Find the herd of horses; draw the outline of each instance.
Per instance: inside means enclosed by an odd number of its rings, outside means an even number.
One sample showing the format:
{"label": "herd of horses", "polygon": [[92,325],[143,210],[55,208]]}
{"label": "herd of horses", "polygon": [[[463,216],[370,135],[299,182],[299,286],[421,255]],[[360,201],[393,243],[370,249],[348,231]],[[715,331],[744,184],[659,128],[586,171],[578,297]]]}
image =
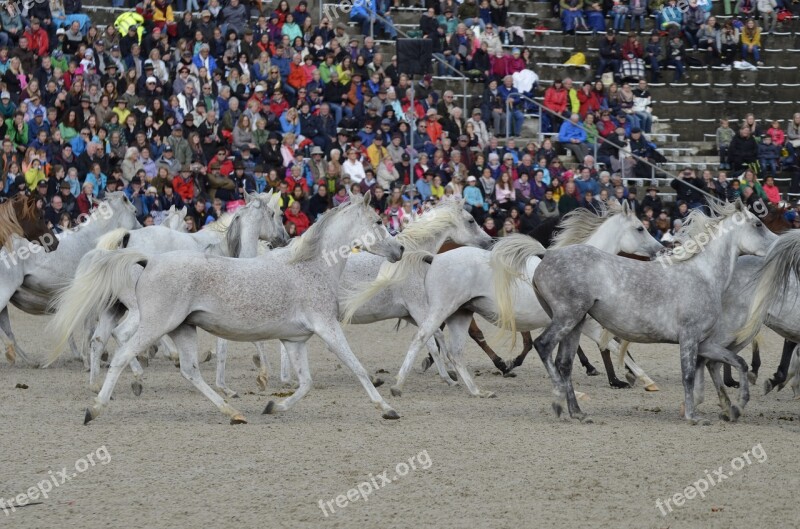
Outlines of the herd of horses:
{"label": "herd of horses", "polygon": [[[761,364],[756,338],[763,323],[787,340],[778,372],[764,385],[767,391],[794,379],[793,388],[800,389],[800,363],[794,343],[800,341],[800,317],[793,314],[800,267],[800,232],[782,233],[790,228],[779,208],[760,219],[740,203],[712,203],[707,212],[693,211],[678,236],[681,246],[703,239],[699,252],[669,250],[653,238],[627,204],[610,206],[599,215],[579,209],[556,221],[542,223],[534,236],[512,235],[494,242],[457,200],[446,201],[416,217],[397,237],[391,237],[370,204],[370,196],[351,195],[349,202],[329,211],[302,236],[288,240],[276,194],[247,195],[244,207],[197,233],[185,233],[182,220],[187,211],[171,211],[163,225],[141,228],[131,203],[123,193],[110,193],[102,205],[112,214],[90,217],[77,228],[55,237],[30,199],[22,197],[0,204],[0,242],[6,255],[26,255],[26,259],[6,259],[0,299],[0,328],[8,360],[37,365],[20,347],[12,331],[7,308],[10,302],[27,313],[54,315],[48,328],[57,344],[46,365],[53,363],[66,347],[90,370],[90,388],[98,394],[84,416],[86,424],[105,411],[124,368],[132,368],[134,394],[142,393],[144,368],[158,347],[179,363],[182,374],[236,425],[248,421],[228,400],[238,394],[225,383],[227,340],[253,342],[257,348],[258,386],[267,388],[268,364],[264,341],[280,340],[281,381],[297,380],[296,390],[283,400],[267,402],[263,414],[288,411],[311,390],[312,381],[308,362],[307,339],[316,334],[356,377],[386,420],[399,418],[349,346],[342,325],[394,320],[409,322],[418,328],[390,393],[398,398],[420,351],[427,350],[423,369],[435,365],[441,378],[451,386],[461,382],[474,397],[495,396],[478,386],[463,361],[467,338],[474,339],[504,376],[513,376],[532,348],[537,351],[557,392],[552,408],[560,416],[565,404],[570,416],[587,422],[572,385],[571,370],[576,353],[589,376],[599,374],[577,343],[582,333],[598,344],[611,387],[628,388],[638,381],[649,392],[659,388],[627,351],[629,343],[679,343],[684,397],[683,415],[690,422],[702,421],[695,408],[703,401],[703,373],[707,369],[718,395],[723,419],[737,421],[749,399],[749,388]],[[498,327],[522,334],[523,352],[507,363],[489,347],[473,316],[477,313]],[[198,327],[218,337],[216,390],[206,383],[199,368]],[[100,364],[112,336],[117,343],[103,384],[99,384]],[[753,371],[737,353],[753,343]],[[626,370],[625,383],[616,377],[613,358]],[[733,404],[725,387],[739,387],[739,400]],[[719,372],[721,366],[738,371],[738,381]],[[531,332],[545,329],[534,341]]]}

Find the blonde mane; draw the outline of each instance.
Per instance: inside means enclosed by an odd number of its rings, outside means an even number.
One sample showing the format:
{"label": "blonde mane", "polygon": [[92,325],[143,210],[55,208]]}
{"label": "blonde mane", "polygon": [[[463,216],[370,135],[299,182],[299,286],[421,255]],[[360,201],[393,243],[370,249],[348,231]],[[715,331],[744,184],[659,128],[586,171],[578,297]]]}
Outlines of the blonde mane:
{"label": "blonde mane", "polygon": [[414,271],[418,270],[432,254],[423,247],[435,240],[446,230],[456,225],[460,220],[463,209],[463,202],[459,200],[450,200],[441,203],[432,209],[415,218],[412,222],[408,224],[398,236],[398,240],[405,248],[402,259],[393,264],[387,262],[382,265],[376,278],[371,282],[362,288],[349,291],[344,302],[344,312],[342,321],[346,323],[351,321],[357,310],[381,291],[403,281]]}
{"label": "blonde mane", "polygon": [[[0,246],[5,247],[9,251],[11,250],[12,240],[14,235],[24,238],[24,232],[17,217],[14,201],[19,200],[15,198],[0,204]],[[27,211],[28,207],[24,207],[22,211]]]}
{"label": "blonde mane", "polygon": [[600,215],[598,215],[584,208],[578,208],[565,215],[559,225],[560,230],[554,237],[550,248],[553,249],[584,243],[595,234],[595,233],[608,219],[617,215],[622,214],[623,210],[622,206],[615,202],[610,202]]}

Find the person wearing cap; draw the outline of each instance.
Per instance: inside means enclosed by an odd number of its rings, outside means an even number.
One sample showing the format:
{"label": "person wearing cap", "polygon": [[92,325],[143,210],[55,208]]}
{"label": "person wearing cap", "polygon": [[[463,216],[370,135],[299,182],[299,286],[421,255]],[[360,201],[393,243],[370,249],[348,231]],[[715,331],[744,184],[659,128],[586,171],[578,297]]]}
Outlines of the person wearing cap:
{"label": "person wearing cap", "polygon": [[171,135],[164,140],[166,144],[172,148],[174,156],[174,158],[178,164],[182,165],[190,163],[192,156],[191,148],[183,133],[183,126],[177,123],[172,126]]}
{"label": "person wearing cap", "polygon": [[376,169],[382,160],[389,157],[389,153],[384,143],[384,135],[380,132],[375,135],[371,144],[367,149],[367,157],[372,168]]}
{"label": "person wearing cap", "polygon": [[663,209],[663,204],[661,200],[658,196],[658,188],[654,186],[649,186],[647,189],[647,194],[642,201],[641,204],[642,209],[648,207],[652,209],[654,216],[658,217]]}
{"label": "person wearing cap", "polygon": [[621,63],[622,54],[620,45],[616,40],[615,31],[612,29],[608,29],[605,36],[600,39],[599,44],[599,57],[598,68],[595,74],[595,79],[600,79],[603,73],[610,67],[615,78],[617,78]]}

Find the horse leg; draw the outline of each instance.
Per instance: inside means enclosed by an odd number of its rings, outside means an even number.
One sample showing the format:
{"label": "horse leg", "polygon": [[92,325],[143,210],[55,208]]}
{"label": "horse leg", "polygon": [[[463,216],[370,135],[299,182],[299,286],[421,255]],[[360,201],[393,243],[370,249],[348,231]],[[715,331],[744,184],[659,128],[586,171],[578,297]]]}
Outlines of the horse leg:
{"label": "horse leg", "polygon": [[608,382],[612,388],[621,389],[627,389],[631,387],[629,383],[619,380],[616,376],[614,366],[611,357],[611,353],[609,349],[603,349],[601,353],[602,360],[607,373]]}
{"label": "horse leg", "polygon": [[585,368],[587,376],[595,376],[599,374],[595,367],[591,363],[585,353],[579,344],[577,350],[577,355],[580,361],[581,365]]}
{"label": "horse leg", "polygon": [[395,384],[390,388],[391,394],[398,397],[402,395],[402,389],[405,381],[419,352],[436,332],[438,326],[430,323],[430,319],[426,319],[419,326],[418,330],[411,342],[409,349],[403,363],[397,376]]}
{"label": "horse leg", "polygon": [[469,336],[484,352],[490,359],[496,368],[500,370],[504,374],[509,373],[512,369],[505,363],[503,359],[496,354],[488,344],[485,339],[484,335],[473,317],[471,317],[468,332]]}
{"label": "horse leg", "polygon": [[480,390],[474,381],[463,361],[463,353],[470,326],[473,319],[472,313],[464,312],[457,312],[448,318],[446,322],[450,332],[450,346],[447,351],[451,361],[453,363],[460,378],[464,383],[471,395],[479,397],[494,397],[495,393]]}
{"label": "horse leg", "polygon": [[283,342],[279,342],[280,355],[281,361],[281,367],[280,376],[282,384],[291,384],[292,380],[290,369],[292,370],[291,359],[286,350]]}
{"label": "horse leg", "polygon": [[[164,355],[170,360],[175,363],[178,368],[180,359],[179,352],[176,345],[171,338],[167,335],[160,338],[158,342],[158,347],[163,350]],[[210,358],[210,351],[206,353]]]}
{"label": "horse leg", "polygon": [[254,362],[258,360],[257,366],[259,370],[259,373],[257,377],[257,383],[261,391],[267,390],[268,380],[269,364],[264,344],[261,342],[252,342],[257,351],[257,356],[254,356]]}
{"label": "horse leg", "polygon": [[708,361],[706,365],[713,383],[717,392],[721,409],[720,418],[725,421],[729,421],[733,414],[732,403],[725,388],[724,381],[719,371],[720,363]]}
{"label": "horse leg", "polygon": [[[93,405],[86,410],[84,424],[87,424],[98,417],[108,405],[114,388],[123,370],[137,354],[143,352],[159,338],[150,331],[134,330],[129,340],[119,342],[123,344],[113,357],[101,391],[95,399]],[[131,320],[127,318],[123,325]],[[134,324],[138,324],[138,319]]]}
{"label": "horse leg", "polygon": [[[435,361],[433,353],[429,352],[428,356],[422,360],[421,368],[423,373],[433,365]],[[439,328],[439,332],[443,332],[445,327],[445,323],[443,321]],[[437,341],[437,345],[441,346]]]}
{"label": "horse leg", "polygon": [[221,412],[229,417],[231,424],[243,424],[247,422],[245,417],[238,411],[232,407],[203,380],[198,364],[197,341],[197,330],[194,325],[182,324],[169,333],[177,348],[180,360],[181,375],[188,380],[204,395],[216,405]]}
{"label": "horse leg", "polygon": [[89,358],[84,356],[78,348],[75,341],[74,336],[70,336],[68,342],[71,353],[71,360],[80,360],[83,364],[85,369],[88,371],[90,370]]}
{"label": "horse leg", "polygon": [[227,355],[228,341],[221,338],[217,338],[216,351],[217,356],[216,377],[216,387],[229,398],[238,398],[238,395],[235,391],[228,388],[225,382],[225,372]]}
{"label": "horse leg", "polygon": [[306,342],[297,342],[281,341],[288,355],[291,359],[291,364],[299,382],[299,387],[293,394],[279,402],[269,401],[262,414],[271,414],[286,411],[291,408],[311,390],[312,382],[308,360],[307,347]]}
{"label": "horse leg", "polygon": [[[740,385],[739,391],[740,393],[739,406],[731,405],[729,410],[722,410],[729,411],[727,419],[734,422],[737,420],[749,400],[749,385],[747,376],[748,366],[745,360],[725,348],[713,343],[706,342],[700,345],[699,354],[705,358],[712,361],[722,362],[738,368]],[[721,405],[723,404],[721,399]]]}
{"label": "horse leg", "polygon": [[585,311],[578,320],[574,315],[574,310],[570,315],[562,317],[555,314],[551,324],[534,341],[534,346],[550,377],[554,387],[554,392],[556,397],[552,403],[552,407],[557,417],[563,413],[563,402],[567,397],[567,386],[560,373],[556,368],[551,355],[555,345],[560,343],[569,333],[581,324]]}
{"label": "horse leg", "polygon": [[579,419],[582,422],[586,422],[591,423],[592,421],[580,410],[571,379],[571,373],[581,334],[581,329],[582,325],[580,323],[559,341],[559,347],[555,362],[557,368],[561,376],[566,392],[566,396],[570,417]]}
{"label": "horse leg", "polygon": [[800,399],[800,348],[795,348],[788,370],[789,379],[792,381],[791,387],[792,387],[794,399]]}
{"label": "horse leg", "polygon": [[431,338],[425,344],[429,353],[429,357],[436,366],[440,376],[448,385],[453,386],[458,385],[458,376],[456,371],[449,371],[447,361],[449,355],[447,354],[448,346],[445,340],[444,333],[440,330],[436,330]]}
{"label": "horse leg", "polygon": [[14,365],[17,355],[27,364],[37,368],[39,363],[31,361],[27,354],[22,350],[16,341],[14,334],[11,328],[10,318],[8,312],[8,308],[6,305],[0,313],[0,338],[6,345],[6,358],[10,364]]}
{"label": "horse leg", "polygon": [[120,315],[124,314],[124,310],[121,311],[116,308],[112,308],[100,314],[97,325],[89,343],[90,372],[89,379],[89,386],[91,391],[95,393],[99,392],[101,387],[99,379],[100,371],[100,362],[102,354],[105,350],[108,342],[111,337]]}
{"label": "horse leg", "polygon": [[[624,365],[633,375],[632,379],[627,373],[626,378],[631,383],[638,379],[643,383],[645,391],[652,392],[659,391],[660,389],[656,384],[635,362],[631,355],[627,350],[627,348],[630,342],[626,341],[622,341],[619,346],[619,351],[623,356]],[[610,346],[612,350],[616,346],[616,342],[612,342],[614,344]]]}
{"label": "horse leg", "polygon": [[314,325],[314,330],[339,359],[343,363],[356,375],[369,396],[370,400],[378,406],[383,412],[382,417],[386,419],[399,419],[399,415],[381,396],[372,383],[367,371],[353,353],[337,320],[333,319],[329,321],[320,321],[318,325]]}
{"label": "horse leg", "polygon": [[697,424],[698,420],[695,410],[694,399],[695,382],[697,369],[698,346],[697,342],[685,337],[681,337],[680,342],[680,351],[682,380],[684,388],[684,418],[692,424]]}
{"label": "horse leg", "polygon": [[793,351],[798,344],[785,339],[779,367],[773,376],[764,382],[764,393],[766,394],[775,388],[782,389],[785,383],[786,383],[788,370],[792,357]]}
{"label": "horse leg", "polygon": [[752,350],[751,369],[748,374],[750,384],[755,384],[757,380],[759,370],[761,365],[759,336],[756,336],[752,343]]}

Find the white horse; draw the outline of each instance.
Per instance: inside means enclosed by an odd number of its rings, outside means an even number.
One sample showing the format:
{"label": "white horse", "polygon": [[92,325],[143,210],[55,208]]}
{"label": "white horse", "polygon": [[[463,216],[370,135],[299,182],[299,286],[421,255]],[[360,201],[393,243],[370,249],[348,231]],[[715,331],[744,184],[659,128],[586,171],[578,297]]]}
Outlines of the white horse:
{"label": "white horse", "polygon": [[[485,396],[472,379],[463,361],[463,352],[472,315],[475,311],[490,321],[494,321],[498,312],[499,299],[493,282],[490,261],[496,250],[488,251],[472,248],[459,248],[436,256],[425,279],[425,286],[429,303],[427,315],[413,339],[392,391],[395,396],[401,395],[403,385],[422,346],[444,322],[450,330],[446,351],[468,390],[473,396]],[[562,230],[554,242],[553,248],[574,244],[587,244],[613,254],[621,252],[643,255],[650,255],[663,248],[643,227],[641,222],[626,205],[599,217],[585,210],[577,210],[564,219]],[[530,331],[546,327],[551,320],[536,298],[530,286],[517,281],[513,286],[516,331]],[[656,385],[629,357],[625,362],[647,387]],[[584,328],[585,334],[599,344],[603,341],[601,328],[595,324]],[[531,277],[541,259],[533,255],[525,264],[526,276]],[[529,237],[521,236],[530,244],[539,244]],[[610,341],[607,346],[615,351],[616,344]],[[568,277],[571,271],[564,269],[564,278]]]}
{"label": "white horse", "polygon": [[[401,319],[413,324],[423,320],[428,312],[428,302],[424,287],[424,278],[433,256],[446,240],[451,240],[457,244],[487,248],[492,245],[492,238],[481,229],[471,214],[465,211],[461,200],[448,200],[415,218],[396,238],[405,247],[404,258],[396,263],[388,263],[384,258],[368,253],[356,253],[348,258],[339,288],[340,318],[344,323],[365,324],[392,319]],[[285,383],[291,380],[289,370],[291,366],[285,348],[281,348],[281,380]],[[348,299],[354,291],[366,283],[371,285],[366,295],[369,299],[366,303]],[[426,344],[435,357],[437,346],[432,337]],[[345,314],[344,307],[348,302],[358,309]],[[434,335],[440,344],[444,344],[442,332],[438,330]],[[437,361],[437,365],[443,371],[444,367]],[[447,380],[455,385],[448,375]]]}
{"label": "white horse", "polygon": [[[725,290],[732,280],[738,256],[743,254],[766,255],[776,237],[738,200],[733,204],[710,204],[715,216],[709,218],[699,211],[693,211],[679,238],[685,244],[669,258],[661,258],[656,262],[642,262],[607,254],[584,244],[548,251],[535,272],[532,280],[537,297],[551,316],[552,322],[534,343],[554,385],[556,397],[552,405],[557,416],[563,411],[562,402],[566,399],[570,417],[586,420],[577,402],[571,380],[571,368],[581,331],[588,315],[616,336],[634,343],[679,343],[684,391],[684,417],[688,422],[697,423],[693,393],[697,369],[706,361],[727,363],[738,369],[740,376],[740,399],[738,405],[732,404],[715,369],[709,369],[719,396],[724,419],[736,421],[750,398],[746,362],[713,338],[715,329],[724,315],[722,301]],[[518,244],[514,252],[501,252],[493,266],[498,287],[505,290],[525,269],[523,264],[530,255],[540,253],[538,248]],[[514,306],[506,296],[500,306],[498,321],[503,327],[512,326]],[[777,273],[759,274],[760,286],[768,282],[770,290],[783,288]],[[786,251],[777,261],[777,269],[788,270],[796,258]],[[567,288],[561,283],[565,270],[571,271]],[[760,324],[763,314],[754,310],[752,320]],[[550,354],[557,343],[560,347],[554,363]]]}
{"label": "white horse", "polygon": [[[257,195],[246,195],[246,205],[231,215],[224,215],[221,219],[203,228],[220,237],[217,244],[205,248],[205,254],[232,257],[257,257],[261,241],[271,244],[284,244],[289,241],[282,222],[282,213],[279,206],[279,195],[274,195],[270,192]],[[175,237],[163,233],[165,229],[159,226],[145,228],[129,233],[124,230],[116,230],[103,237],[98,243],[97,249],[116,250],[123,241],[127,241],[129,249],[132,245],[148,257],[165,253],[159,244],[149,245],[147,240],[162,241],[170,239],[179,245],[175,250],[198,251],[197,238],[188,233]],[[95,331],[89,343],[90,353],[90,389],[99,392],[98,378],[100,357],[117,324],[131,307],[135,310],[135,292],[120,294],[120,303],[101,314]],[[130,365],[135,377],[133,384],[134,393],[138,396],[142,390],[141,376],[143,371],[139,362],[134,358]],[[160,342],[168,352],[168,356],[177,358],[177,350],[169,339],[165,336]],[[222,385],[217,385],[229,396],[236,396],[234,392],[225,387],[223,379]],[[260,356],[265,357],[261,344],[255,344]],[[217,359],[224,366],[224,354]],[[218,348],[227,348],[222,339]]]}
{"label": "white horse", "polygon": [[186,206],[178,210],[174,205],[169,208],[167,215],[164,218],[160,225],[169,229],[180,232],[187,232],[188,230],[185,220],[188,210]]}
{"label": "white horse", "polygon": [[[114,357],[101,391],[85,415],[85,423],[95,419],[108,406],[113,389],[124,367],[138,354],[142,353],[164,334],[169,334],[179,349],[181,373],[235,424],[246,422],[244,416],[230,405],[203,380],[197,361],[197,326],[229,340],[242,341],[281,339],[289,352],[301,386],[293,395],[278,403],[269,401],[263,413],[288,410],[311,389],[306,344],[315,333],[359,379],[372,401],[382,410],[384,419],[396,419],[400,416],[380,395],[371,382],[367,372],[352,352],[338,321],[338,284],[351,250],[355,247],[384,256],[392,261],[401,259],[403,248],[388,232],[373,209],[368,194],[363,198],[351,195],[349,202],[327,213],[305,233],[285,248],[275,250],[253,259],[235,259],[216,257],[197,258],[197,253],[173,252],[149,258],[135,251],[108,252],[95,249],[83,262],[70,288],[61,295],[57,315],[52,324],[60,341],[56,356],[68,337],[118,300],[117,293],[135,289],[139,320],[128,317],[125,323],[130,336]],[[277,284],[283,285],[281,296],[274,296]]]}
{"label": "white horse", "polygon": [[[57,292],[69,284],[81,258],[94,247],[99,237],[116,228],[135,229],[140,227],[135,214],[135,209],[123,192],[108,193],[106,201],[96,203],[97,207],[74,229],[61,238],[57,250],[46,253],[33,250],[29,243],[20,239],[14,241],[14,249],[8,256],[0,270],[0,338],[6,344],[6,355],[18,354],[26,363],[32,363],[19,346],[12,331],[8,311],[9,301],[28,314],[40,315],[49,313],[48,306]],[[71,342],[73,355],[80,359],[80,354]]]}

